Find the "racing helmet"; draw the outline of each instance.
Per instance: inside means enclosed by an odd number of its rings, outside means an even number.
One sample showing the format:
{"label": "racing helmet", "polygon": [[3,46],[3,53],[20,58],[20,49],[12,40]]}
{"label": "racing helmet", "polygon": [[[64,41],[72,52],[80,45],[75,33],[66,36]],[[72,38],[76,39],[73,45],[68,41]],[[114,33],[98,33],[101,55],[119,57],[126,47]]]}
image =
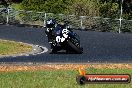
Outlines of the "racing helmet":
{"label": "racing helmet", "polygon": [[53,28],[54,27],[56,22],[55,21],[54,19],[50,19],[46,21],[46,27],[49,28]]}

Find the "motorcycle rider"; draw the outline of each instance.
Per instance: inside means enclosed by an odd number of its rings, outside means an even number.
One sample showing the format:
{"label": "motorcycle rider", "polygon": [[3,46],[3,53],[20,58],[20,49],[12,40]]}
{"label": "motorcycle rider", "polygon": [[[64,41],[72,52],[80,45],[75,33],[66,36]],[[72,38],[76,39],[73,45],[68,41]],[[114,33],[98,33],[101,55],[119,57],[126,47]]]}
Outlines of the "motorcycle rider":
{"label": "motorcycle rider", "polygon": [[46,28],[47,28],[45,32],[48,38],[48,42],[51,43],[53,42],[54,38],[54,33],[53,32],[57,30],[63,31],[61,30],[67,27],[68,30],[70,30],[70,29],[68,25],[68,22],[64,21],[62,21],[58,23],[53,19],[48,19],[46,22]]}
{"label": "motorcycle rider", "polygon": [[54,39],[53,33],[54,27],[55,29],[56,21],[54,19],[50,19],[46,21],[46,31],[45,32],[48,38],[48,42],[51,43],[52,43],[53,38]]}

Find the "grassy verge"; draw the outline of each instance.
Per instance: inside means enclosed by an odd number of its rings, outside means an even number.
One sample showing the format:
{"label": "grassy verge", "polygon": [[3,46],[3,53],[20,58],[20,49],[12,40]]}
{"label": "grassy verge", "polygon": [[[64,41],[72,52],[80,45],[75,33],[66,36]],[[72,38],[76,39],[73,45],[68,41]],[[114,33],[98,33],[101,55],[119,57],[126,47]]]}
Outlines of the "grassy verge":
{"label": "grassy verge", "polygon": [[31,46],[20,43],[11,41],[1,40],[0,41],[0,55],[9,55],[16,54],[20,53],[29,52],[33,49],[32,48]]}
{"label": "grassy verge", "polygon": [[[45,69],[47,70],[40,69],[42,70],[38,69],[40,70],[30,71],[32,70],[22,71],[0,72],[0,88],[132,88],[132,83],[128,84],[88,84],[81,86],[76,83],[76,75],[78,75],[78,70],[76,69],[71,69],[73,70],[68,69],[64,70],[61,69],[57,70]],[[96,73],[103,74],[121,74],[128,74],[132,75],[132,69],[130,68],[101,68],[87,67],[86,71],[88,74],[93,73],[98,74]]]}

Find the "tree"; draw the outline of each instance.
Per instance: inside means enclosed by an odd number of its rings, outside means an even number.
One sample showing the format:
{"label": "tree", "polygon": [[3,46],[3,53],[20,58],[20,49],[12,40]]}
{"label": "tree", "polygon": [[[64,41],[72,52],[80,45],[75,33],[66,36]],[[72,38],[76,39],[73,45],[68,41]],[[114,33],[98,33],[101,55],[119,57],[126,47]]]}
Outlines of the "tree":
{"label": "tree", "polygon": [[44,11],[48,13],[65,13],[67,11],[68,7],[69,3],[70,5],[70,0],[23,0],[22,4],[21,5],[21,9],[29,10],[38,11]]}
{"label": "tree", "polygon": [[123,5],[123,12],[128,14],[131,13],[132,15],[132,0],[124,0]]}
{"label": "tree", "polygon": [[10,6],[9,5],[9,3],[20,3],[24,0],[0,0],[0,4],[5,6],[6,7]]}
{"label": "tree", "polygon": [[118,15],[119,7],[119,5],[116,0],[99,0],[99,2],[100,6],[99,4],[100,10],[99,11],[101,16],[103,17],[107,17],[114,18],[118,17],[119,13]]}
{"label": "tree", "polygon": [[70,8],[72,14],[79,15],[79,16],[82,15],[92,16],[96,16],[100,14],[98,14],[99,12],[98,5],[96,0],[72,0],[73,2]]}

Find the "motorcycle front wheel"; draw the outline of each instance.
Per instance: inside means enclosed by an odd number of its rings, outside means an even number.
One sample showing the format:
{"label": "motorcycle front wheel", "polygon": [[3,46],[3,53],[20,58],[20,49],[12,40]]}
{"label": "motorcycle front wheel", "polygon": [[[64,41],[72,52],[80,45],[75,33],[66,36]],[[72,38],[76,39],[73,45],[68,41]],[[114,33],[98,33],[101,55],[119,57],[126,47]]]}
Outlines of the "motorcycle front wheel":
{"label": "motorcycle front wheel", "polygon": [[82,54],[83,52],[83,48],[82,47],[78,47],[75,45],[69,40],[67,40],[67,42],[70,47],[70,49],[71,47],[73,51],[78,54]]}

